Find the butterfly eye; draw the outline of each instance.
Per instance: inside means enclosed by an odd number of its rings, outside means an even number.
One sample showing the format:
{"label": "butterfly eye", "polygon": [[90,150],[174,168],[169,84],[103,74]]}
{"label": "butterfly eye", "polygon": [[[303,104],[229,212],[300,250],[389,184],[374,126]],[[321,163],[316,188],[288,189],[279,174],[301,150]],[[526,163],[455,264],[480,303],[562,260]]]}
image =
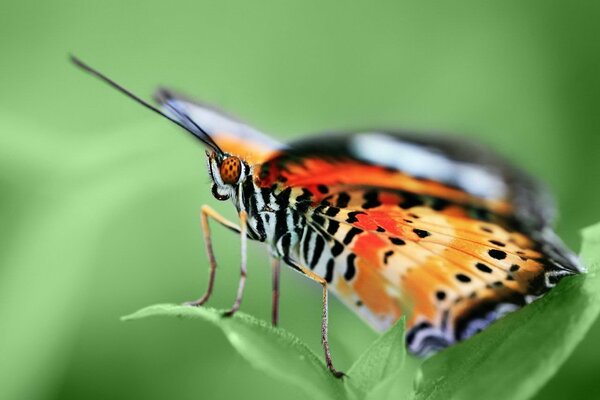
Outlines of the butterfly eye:
{"label": "butterfly eye", "polygon": [[231,156],[223,160],[220,167],[220,174],[221,178],[225,184],[236,184],[240,178],[241,170],[241,162],[239,158]]}

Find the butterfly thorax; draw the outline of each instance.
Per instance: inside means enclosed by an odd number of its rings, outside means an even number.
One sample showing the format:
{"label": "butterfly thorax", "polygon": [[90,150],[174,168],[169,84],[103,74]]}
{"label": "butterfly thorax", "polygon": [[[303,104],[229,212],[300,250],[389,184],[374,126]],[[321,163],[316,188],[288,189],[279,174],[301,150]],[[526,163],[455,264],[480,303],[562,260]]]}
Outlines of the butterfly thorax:
{"label": "butterfly thorax", "polygon": [[240,185],[238,198],[234,199],[238,210],[246,210],[248,216],[249,238],[270,244],[271,251],[276,257],[288,260],[294,254],[300,240],[305,223],[305,219],[298,211],[295,206],[297,201],[290,188],[282,189],[275,185],[263,188],[254,173],[254,168],[250,166],[250,172]]}
{"label": "butterfly thorax", "polygon": [[[231,199],[238,212],[246,211],[248,216],[247,225],[249,238],[269,244],[274,255],[280,258],[289,259],[292,252],[297,246],[301,237],[304,220],[293,206],[297,200],[291,196],[292,189],[282,189],[275,185],[264,187],[260,185],[260,180],[254,173],[255,167],[242,159],[227,154],[221,155],[208,153],[208,168],[210,177],[213,182],[212,191],[215,198],[222,201]],[[227,165],[228,160],[239,160],[239,169],[236,164],[238,162],[228,162],[233,165]]]}

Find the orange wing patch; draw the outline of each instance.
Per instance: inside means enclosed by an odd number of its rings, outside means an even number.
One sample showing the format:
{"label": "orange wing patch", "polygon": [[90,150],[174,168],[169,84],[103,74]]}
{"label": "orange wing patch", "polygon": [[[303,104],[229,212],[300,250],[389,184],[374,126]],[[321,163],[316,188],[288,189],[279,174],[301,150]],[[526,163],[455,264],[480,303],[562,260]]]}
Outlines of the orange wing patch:
{"label": "orange wing patch", "polygon": [[454,202],[464,204],[468,203],[486,208],[495,213],[507,214],[512,210],[511,204],[503,200],[477,198],[461,190],[434,181],[412,177],[400,171],[387,169],[381,166],[365,164],[352,160],[328,160],[320,158],[306,158],[296,162],[286,160],[285,164],[275,157],[263,164],[257,174],[257,179],[262,187],[268,187],[276,183],[282,183],[286,186],[307,188],[314,193],[324,193],[324,188],[335,187],[337,191],[342,186],[367,186],[385,189],[397,189],[416,194],[432,196]]}
{"label": "orange wing patch", "polygon": [[[403,313],[408,314],[407,327],[410,332],[426,332],[412,337],[411,350],[416,353],[425,352],[438,345],[442,347],[461,337],[469,336],[476,327],[470,323],[476,317],[474,313],[495,313],[494,309],[487,310],[484,306],[506,303],[508,308],[524,305],[526,296],[539,294],[544,273],[543,257],[532,240],[522,234],[512,230],[510,219],[490,213],[474,218],[470,205],[447,202],[440,205],[437,200],[401,191],[359,189],[340,184],[334,187],[335,194],[327,193],[313,212],[323,217],[322,230],[330,232],[337,241],[346,245],[345,254],[356,258],[352,261],[357,273],[348,281],[340,274],[333,281],[334,288],[356,311],[374,322],[375,327],[385,329]],[[342,272],[346,267],[346,259],[341,255],[338,264]],[[442,337],[447,343],[437,343]],[[333,223],[337,229],[328,229]]]}
{"label": "orange wing patch", "polygon": [[261,143],[247,140],[243,140],[239,137],[225,132],[219,132],[214,135],[214,140],[224,152],[238,156],[246,161],[250,164],[259,164],[275,155],[277,151],[270,147],[262,145]]}

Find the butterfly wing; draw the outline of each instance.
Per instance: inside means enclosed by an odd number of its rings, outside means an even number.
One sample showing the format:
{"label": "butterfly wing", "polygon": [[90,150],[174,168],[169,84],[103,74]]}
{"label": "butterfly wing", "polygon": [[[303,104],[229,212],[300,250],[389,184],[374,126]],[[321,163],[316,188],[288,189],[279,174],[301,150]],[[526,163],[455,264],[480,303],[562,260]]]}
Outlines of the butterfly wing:
{"label": "butterfly wing", "polygon": [[201,126],[219,146],[223,150],[228,153],[237,155],[252,163],[259,163],[271,157],[278,151],[286,148],[287,146],[273,139],[251,126],[212,107],[190,99],[173,91],[162,88],[155,93],[155,99],[161,106],[165,113],[183,124],[192,131],[197,130],[197,126]]}
{"label": "butterfly wing", "polygon": [[543,294],[561,277],[582,271],[576,259],[551,232],[552,208],[541,185],[488,150],[473,144],[446,139],[426,138],[377,132],[316,139],[291,144],[289,149],[266,161],[256,173],[262,187],[289,188],[294,193],[292,205],[306,221],[295,257],[328,281],[341,299],[377,328],[386,329],[403,314],[409,314],[407,342],[411,352],[423,354],[471,336],[507,312],[512,311]]}

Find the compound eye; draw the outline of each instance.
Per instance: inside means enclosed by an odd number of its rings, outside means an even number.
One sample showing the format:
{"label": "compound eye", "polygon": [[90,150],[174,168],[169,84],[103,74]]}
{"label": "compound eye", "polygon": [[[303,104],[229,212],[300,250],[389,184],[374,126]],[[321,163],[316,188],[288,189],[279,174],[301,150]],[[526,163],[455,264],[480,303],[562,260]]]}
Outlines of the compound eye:
{"label": "compound eye", "polygon": [[223,160],[220,166],[220,176],[224,183],[232,185],[237,183],[240,177],[242,165],[240,160],[238,157],[230,156]]}

